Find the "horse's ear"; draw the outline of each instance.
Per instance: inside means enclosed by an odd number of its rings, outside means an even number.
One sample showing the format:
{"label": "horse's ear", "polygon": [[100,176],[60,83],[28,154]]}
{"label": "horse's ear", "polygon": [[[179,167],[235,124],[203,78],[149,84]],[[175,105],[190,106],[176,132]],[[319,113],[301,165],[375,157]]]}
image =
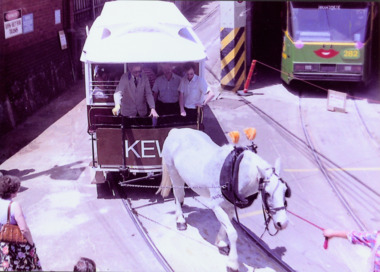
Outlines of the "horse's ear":
{"label": "horse's ear", "polygon": [[275,172],[278,176],[280,174],[281,166],[281,159],[279,158],[277,158],[275,162]]}
{"label": "horse's ear", "polygon": [[259,173],[262,178],[265,178],[265,171],[263,170],[258,166],[257,165],[257,169]]}

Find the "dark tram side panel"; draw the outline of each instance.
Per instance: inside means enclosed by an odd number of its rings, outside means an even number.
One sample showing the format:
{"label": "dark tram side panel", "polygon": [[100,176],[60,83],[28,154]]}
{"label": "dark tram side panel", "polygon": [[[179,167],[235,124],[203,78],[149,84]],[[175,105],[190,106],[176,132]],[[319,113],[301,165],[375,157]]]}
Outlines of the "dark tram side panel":
{"label": "dark tram side panel", "polygon": [[122,130],[114,128],[99,128],[96,133],[97,143],[97,159],[99,165],[122,165]]}
{"label": "dark tram side panel", "polygon": [[[159,128],[142,128],[134,129],[129,128],[124,130],[124,138],[122,141],[122,129],[116,128],[97,128],[97,152],[98,164],[101,166],[120,166],[124,163],[122,159],[123,153],[123,140],[125,143],[126,167],[133,167],[161,165],[162,150],[164,142],[168,134],[172,127],[163,127]],[[196,124],[193,125],[181,126],[196,129]]]}

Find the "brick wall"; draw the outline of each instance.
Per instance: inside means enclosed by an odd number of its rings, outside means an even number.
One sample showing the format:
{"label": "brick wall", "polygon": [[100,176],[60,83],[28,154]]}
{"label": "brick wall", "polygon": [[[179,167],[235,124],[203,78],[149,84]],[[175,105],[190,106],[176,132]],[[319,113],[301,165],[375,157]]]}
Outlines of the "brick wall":
{"label": "brick wall", "polygon": [[[0,136],[20,123],[38,109],[63,92],[73,81],[72,64],[70,48],[62,51],[59,38],[58,31],[67,29],[70,25],[70,0],[42,0],[38,1],[22,0],[17,1],[11,0],[1,0],[0,11],[2,15],[0,26],[0,115]],[[33,31],[5,39],[4,24],[4,13],[16,9],[21,9],[22,15],[33,14]],[[61,23],[55,24],[55,10],[59,10]]]}

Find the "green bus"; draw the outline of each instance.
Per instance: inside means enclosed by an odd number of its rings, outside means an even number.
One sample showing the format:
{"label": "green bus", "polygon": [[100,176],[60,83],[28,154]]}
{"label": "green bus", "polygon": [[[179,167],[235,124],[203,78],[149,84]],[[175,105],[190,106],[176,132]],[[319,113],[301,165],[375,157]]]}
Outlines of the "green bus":
{"label": "green bus", "polygon": [[333,81],[368,82],[371,68],[371,48],[374,19],[377,12],[377,5],[373,2],[286,2],[286,28],[284,33],[281,68],[281,77],[288,85],[293,79],[304,80]]}

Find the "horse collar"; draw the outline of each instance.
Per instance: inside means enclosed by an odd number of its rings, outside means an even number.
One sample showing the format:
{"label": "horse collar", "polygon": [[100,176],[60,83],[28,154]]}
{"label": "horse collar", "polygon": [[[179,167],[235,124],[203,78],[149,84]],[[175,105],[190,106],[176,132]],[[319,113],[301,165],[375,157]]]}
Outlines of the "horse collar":
{"label": "horse collar", "polygon": [[240,208],[245,208],[250,206],[257,197],[258,193],[256,193],[246,198],[245,198],[239,194],[238,186],[239,184],[238,176],[240,164],[242,159],[244,155],[243,152],[248,148],[238,147],[234,147],[234,148],[225,159],[220,175],[220,185],[222,189],[222,193],[225,198],[230,202]]}

